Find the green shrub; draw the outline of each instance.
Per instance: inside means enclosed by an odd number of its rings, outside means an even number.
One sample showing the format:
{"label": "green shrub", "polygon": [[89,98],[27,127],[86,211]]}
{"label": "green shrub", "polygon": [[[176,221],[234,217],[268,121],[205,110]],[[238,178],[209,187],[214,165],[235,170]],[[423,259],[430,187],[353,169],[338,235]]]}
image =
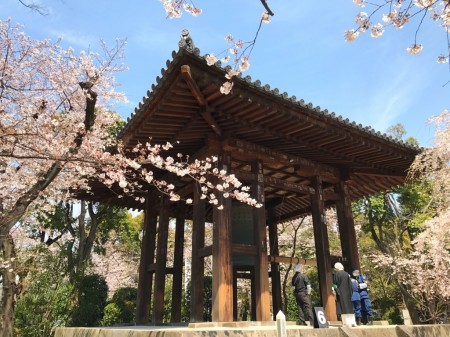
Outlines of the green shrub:
{"label": "green shrub", "polygon": [[[204,278],[204,300],[203,321],[205,322],[212,321],[212,276],[206,275]],[[191,291],[191,283],[189,280],[188,286],[186,290],[185,295],[182,301],[182,321],[186,322],[190,322],[190,313]]]}
{"label": "green shrub", "polygon": [[108,289],[106,281],[102,276],[96,274],[84,276],[79,280],[77,289],[78,293],[78,304],[73,312],[71,325],[83,327],[98,326],[102,318],[105,305],[106,307]]}
{"label": "green shrub", "polygon": [[54,328],[60,326],[66,326],[70,319],[70,313],[73,306],[73,286],[64,279],[60,271],[61,267],[61,257],[44,250],[42,259],[37,260],[43,268],[31,268],[31,272],[22,280],[23,290],[22,294],[18,297],[15,316],[15,323],[16,335],[22,337],[44,337],[52,336]]}
{"label": "green shrub", "polygon": [[133,287],[126,287],[122,288],[119,288],[114,294],[110,303],[114,303],[119,309],[119,314],[114,324],[121,323],[130,323],[134,322],[135,317],[136,305],[137,293],[137,289]]}
{"label": "green shrub", "polygon": [[103,317],[100,323],[103,326],[111,326],[118,323],[120,320],[120,310],[117,304],[115,303],[110,303],[105,306],[104,311]]}

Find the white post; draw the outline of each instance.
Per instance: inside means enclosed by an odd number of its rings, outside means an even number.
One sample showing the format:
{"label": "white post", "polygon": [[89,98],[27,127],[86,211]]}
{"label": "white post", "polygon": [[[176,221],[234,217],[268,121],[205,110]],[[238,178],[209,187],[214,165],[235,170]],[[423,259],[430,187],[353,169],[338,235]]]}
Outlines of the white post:
{"label": "white post", "polygon": [[287,337],[286,324],[286,318],[283,312],[281,310],[277,313],[276,317],[277,329],[277,337]]}

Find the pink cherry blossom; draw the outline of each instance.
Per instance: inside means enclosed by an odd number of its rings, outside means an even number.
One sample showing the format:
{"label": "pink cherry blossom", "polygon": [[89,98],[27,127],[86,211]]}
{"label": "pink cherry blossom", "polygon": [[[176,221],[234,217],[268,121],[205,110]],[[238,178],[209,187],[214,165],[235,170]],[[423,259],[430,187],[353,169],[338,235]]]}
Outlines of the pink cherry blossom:
{"label": "pink cherry blossom", "polygon": [[415,43],[406,49],[409,54],[418,54],[422,51],[423,47],[421,44],[417,44]]}

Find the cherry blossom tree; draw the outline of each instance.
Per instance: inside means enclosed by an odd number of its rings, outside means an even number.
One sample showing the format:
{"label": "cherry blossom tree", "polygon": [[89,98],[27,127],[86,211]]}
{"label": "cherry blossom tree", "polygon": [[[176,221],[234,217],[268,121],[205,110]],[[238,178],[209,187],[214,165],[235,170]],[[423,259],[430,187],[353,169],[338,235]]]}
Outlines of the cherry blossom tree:
{"label": "cherry blossom tree", "polygon": [[362,222],[362,230],[370,234],[380,252],[371,254],[373,261],[378,267],[389,271],[401,292],[404,302],[414,323],[434,323],[446,321],[450,300],[447,282],[450,268],[450,228],[449,213],[450,189],[448,185],[450,156],[449,146],[450,138],[450,113],[446,110],[441,114],[430,119],[436,126],[435,143],[433,147],[424,149],[416,158],[409,172],[409,184],[390,192],[368,198],[359,203],[359,211],[364,210],[365,218]]}
{"label": "cherry blossom tree", "polygon": [[433,117],[429,120],[436,125],[435,142],[434,146],[426,149],[417,157],[411,168],[410,179],[419,177],[424,180],[432,183],[433,190],[431,194],[432,201],[436,208],[436,216],[425,222],[425,229],[413,242],[415,250],[407,261],[403,260],[399,261],[398,270],[405,284],[411,290],[420,306],[422,319],[431,322],[441,322],[448,317],[448,309],[450,305],[450,293],[447,281],[449,277],[450,260],[450,187],[448,183],[450,176],[450,111],[446,110],[439,115]]}
{"label": "cherry blossom tree", "polygon": [[[228,34],[224,39],[228,47],[220,52],[217,56],[212,53],[205,56],[205,60],[210,67],[218,62],[222,64],[232,63],[227,69],[226,80],[220,88],[221,93],[226,95],[230,93],[233,87],[233,77],[239,76],[250,67],[250,55],[256,43],[262,24],[266,24],[270,23],[270,16],[275,15],[272,11],[265,0],[259,0],[264,8],[264,11],[261,15],[255,35],[252,40],[246,41],[242,39],[235,39],[232,34]],[[181,18],[183,11],[191,15],[196,16],[201,14],[202,10],[194,5],[192,1],[188,0],[161,0],[164,9],[168,18]]]}
{"label": "cherry blossom tree", "polygon": [[448,281],[450,266],[450,212],[448,211],[426,222],[426,229],[421,233],[417,237],[412,243],[413,248],[412,252],[403,257],[396,257],[385,255],[376,260],[379,266],[388,267],[404,288],[411,296],[418,311],[420,323],[441,323],[446,321],[448,313],[448,306],[450,302],[450,290],[448,286]]}
{"label": "cherry blossom tree", "polygon": [[[165,170],[179,176],[188,176],[200,182],[203,193],[202,197],[220,209],[216,192],[255,206],[260,206],[248,193],[249,188],[241,184],[235,177],[215,168],[215,157],[192,161],[180,154],[176,158],[164,156],[164,152],[171,148],[172,144],[140,144],[131,152],[126,152],[112,130],[116,130],[121,121],[118,115],[111,112],[115,101],[126,100],[123,95],[115,91],[114,73],[126,70],[122,63],[125,41],[117,40],[114,48],[108,48],[102,43],[102,54],[81,52],[77,55],[73,49],[64,50],[58,42],[33,40],[21,31],[21,27],[13,24],[9,21],[0,21],[0,231],[0,249],[3,261],[13,267],[1,270],[3,278],[3,303],[2,318],[5,337],[12,336],[12,324],[14,316],[15,275],[14,268],[14,243],[9,233],[13,226],[26,220],[33,210],[50,208],[51,204],[72,197],[68,191],[84,189],[89,190],[89,179],[97,179],[109,187],[117,186],[125,193],[131,194],[139,190],[145,190],[151,184],[170,196],[173,201],[179,200],[174,185],[154,178],[153,169]],[[143,198],[136,197],[138,201],[145,202]]]}
{"label": "cherry blossom tree", "polygon": [[430,19],[443,28],[442,33],[447,35],[447,44],[446,51],[437,56],[437,63],[448,63],[450,52],[450,41],[449,37],[450,25],[450,0],[376,0],[372,1],[362,0],[353,0],[354,4],[362,8],[367,8],[367,12],[363,10],[356,15],[355,21],[357,28],[347,30],[344,35],[345,40],[350,42],[355,40],[360,34],[369,31],[372,38],[380,38],[383,34],[387,25],[401,30],[406,24],[416,25],[416,31],[414,35],[413,43],[406,49],[409,54],[417,54],[422,51],[423,46],[420,42],[420,30],[425,21]]}

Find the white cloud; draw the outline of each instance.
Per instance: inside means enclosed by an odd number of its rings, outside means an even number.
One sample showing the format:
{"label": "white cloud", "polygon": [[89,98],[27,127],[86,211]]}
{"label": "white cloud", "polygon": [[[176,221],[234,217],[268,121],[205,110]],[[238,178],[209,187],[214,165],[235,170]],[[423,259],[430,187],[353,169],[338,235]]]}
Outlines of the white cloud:
{"label": "white cloud", "polygon": [[148,28],[141,30],[135,34],[129,35],[130,45],[132,41],[132,43],[138,45],[139,47],[148,51],[158,51],[167,49],[171,46],[173,50],[179,48],[176,44],[177,41],[174,41],[174,35],[171,31],[153,28]]}
{"label": "white cloud", "polygon": [[79,48],[84,49],[88,49],[93,46],[95,47],[99,45],[100,39],[95,37],[91,35],[81,34],[79,32],[64,30],[58,31],[60,30],[50,30],[48,33],[55,38],[62,38],[63,43],[71,46],[77,49]]}

